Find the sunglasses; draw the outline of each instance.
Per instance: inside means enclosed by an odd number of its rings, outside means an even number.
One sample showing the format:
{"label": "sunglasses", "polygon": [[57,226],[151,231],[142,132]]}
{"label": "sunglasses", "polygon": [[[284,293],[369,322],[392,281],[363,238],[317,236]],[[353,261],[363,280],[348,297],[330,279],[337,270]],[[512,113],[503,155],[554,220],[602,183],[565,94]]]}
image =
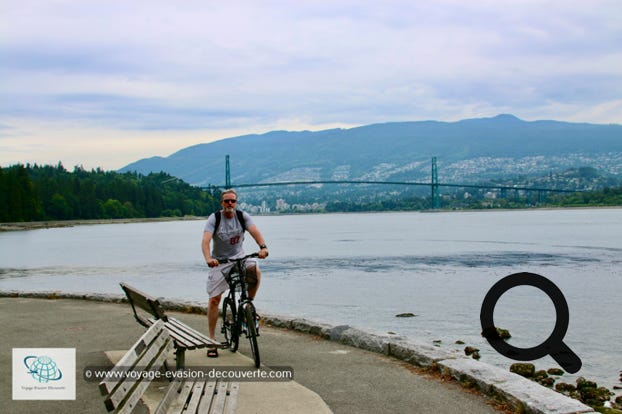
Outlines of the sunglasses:
{"label": "sunglasses", "polygon": [[229,203],[233,204],[237,202],[237,200],[235,199],[227,199],[223,200],[223,203]]}

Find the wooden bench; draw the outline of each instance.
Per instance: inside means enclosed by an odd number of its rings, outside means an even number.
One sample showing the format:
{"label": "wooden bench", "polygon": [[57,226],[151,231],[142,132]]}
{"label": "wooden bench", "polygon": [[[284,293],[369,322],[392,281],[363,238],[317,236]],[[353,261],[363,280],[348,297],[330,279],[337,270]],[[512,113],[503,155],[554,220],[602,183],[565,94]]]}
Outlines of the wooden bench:
{"label": "wooden bench", "polygon": [[221,348],[225,346],[178,320],[172,317],[167,316],[164,310],[158,300],[125,283],[120,283],[121,287],[125,293],[132,308],[135,317],[138,322],[145,327],[149,327],[157,320],[162,320],[174,341],[177,369],[183,368],[185,364],[185,351],[190,350],[211,347]]}
{"label": "wooden bench", "polygon": [[[117,414],[128,414],[132,412],[154,378],[153,372],[166,372],[166,357],[174,347],[172,338],[165,326],[163,321],[157,320],[152,325],[112,369],[107,379],[99,384],[100,392],[106,397],[104,402],[108,411],[113,411]],[[162,399],[154,412],[159,414],[172,413],[205,414],[212,413],[235,413],[239,383],[217,381],[193,380],[173,380],[167,387]]]}

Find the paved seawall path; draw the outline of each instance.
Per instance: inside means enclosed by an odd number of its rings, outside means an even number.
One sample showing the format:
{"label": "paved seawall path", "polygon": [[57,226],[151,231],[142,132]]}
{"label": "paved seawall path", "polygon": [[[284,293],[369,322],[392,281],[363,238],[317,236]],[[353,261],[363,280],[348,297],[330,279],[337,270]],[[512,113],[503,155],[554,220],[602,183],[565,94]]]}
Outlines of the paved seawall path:
{"label": "paved seawall path", "polygon": [[[274,388],[274,383],[253,384],[271,395],[262,406],[268,412],[290,412],[296,403],[305,404],[318,412],[351,413],[488,413],[509,412],[566,414],[594,412],[590,407],[517,375],[456,353],[396,336],[370,333],[344,325],[334,326],[303,319],[295,319],[274,315],[262,315],[265,323],[261,330],[260,343],[263,364],[267,366],[289,366],[294,370],[294,384],[283,393]],[[16,348],[59,347],[75,347],[77,359],[77,397],[75,401],[13,401],[11,397],[11,375],[0,376],[0,401],[7,403],[1,411],[13,413],[50,412],[85,413],[104,413],[103,402],[96,385],[83,380],[82,371],[85,366],[111,366],[106,356],[107,351],[128,349],[144,330],[134,319],[130,308],[120,295],[83,294],[0,292],[0,321],[5,331],[0,350],[0,364],[5,372],[11,372],[11,349]],[[162,301],[163,305],[183,321],[204,332],[206,323],[203,304]],[[246,396],[238,412],[261,412],[246,407],[253,407]],[[225,364],[232,355],[229,351],[222,349],[218,363]],[[241,353],[247,353],[246,343],[242,340]],[[215,361],[203,358],[206,365]]]}

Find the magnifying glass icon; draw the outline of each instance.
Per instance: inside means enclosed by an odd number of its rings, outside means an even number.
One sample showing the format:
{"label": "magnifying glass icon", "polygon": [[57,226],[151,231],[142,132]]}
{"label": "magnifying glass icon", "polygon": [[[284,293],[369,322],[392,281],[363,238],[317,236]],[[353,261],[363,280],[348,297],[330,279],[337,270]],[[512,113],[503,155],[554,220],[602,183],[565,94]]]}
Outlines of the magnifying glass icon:
{"label": "magnifying glass icon", "polygon": [[[509,358],[521,361],[533,361],[549,354],[566,372],[573,374],[579,371],[582,365],[580,358],[562,341],[567,331],[569,322],[569,312],[567,303],[560,289],[548,279],[538,274],[522,272],[507,276],[493,285],[484,298],[480,314],[482,329],[482,334],[496,351]],[[494,309],[498,300],[504,293],[512,288],[524,285],[536,287],[547,294],[554,304],[556,312],[556,323],[552,333],[544,342],[537,346],[529,348],[520,348],[512,346],[500,337],[494,324],[493,317]]]}

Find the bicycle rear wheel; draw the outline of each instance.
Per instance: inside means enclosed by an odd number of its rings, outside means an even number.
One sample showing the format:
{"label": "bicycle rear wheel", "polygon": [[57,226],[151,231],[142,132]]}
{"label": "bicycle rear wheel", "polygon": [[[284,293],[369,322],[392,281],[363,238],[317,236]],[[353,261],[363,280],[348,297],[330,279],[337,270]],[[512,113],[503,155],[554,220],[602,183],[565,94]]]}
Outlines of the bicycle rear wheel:
{"label": "bicycle rear wheel", "polygon": [[222,315],[222,331],[229,346],[230,352],[236,352],[239,345],[239,330],[237,325],[236,310],[230,297],[226,297],[223,302]]}
{"label": "bicycle rear wheel", "polygon": [[260,357],[258,345],[257,340],[258,333],[256,327],[256,312],[253,303],[247,303],[244,309],[245,314],[245,318],[247,326],[247,334],[250,344],[251,351],[254,362],[256,368],[260,368]]}

